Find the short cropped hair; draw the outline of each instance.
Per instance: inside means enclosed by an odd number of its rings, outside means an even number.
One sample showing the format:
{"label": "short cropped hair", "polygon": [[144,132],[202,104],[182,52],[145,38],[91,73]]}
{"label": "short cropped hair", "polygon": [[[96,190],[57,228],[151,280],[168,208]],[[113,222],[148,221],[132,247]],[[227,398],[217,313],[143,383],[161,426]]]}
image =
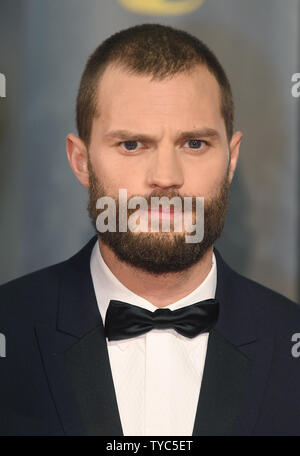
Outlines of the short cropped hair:
{"label": "short cropped hair", "polygon": [[149,75],[155,80],[160,80],[187,71],[200,64],[205,66],[217,80],[220,88],[220,102],[221,114],[224,120],[228,141],[231,139],[233,132],[234,106],[232,93],[229,81],[223,68],[215,55],[202,41],[188,33],[170,26],[158,24],[147,23],[128,28],[115,33],[100,44],[89,58],[82,75],[77,97],[76,114],[77,129],[79,136],[88,147],[90,140],[93,119],[100,114],[97,104],[97,89],[101,76],[109,64],[119,64],[129,72],[138,75]]}

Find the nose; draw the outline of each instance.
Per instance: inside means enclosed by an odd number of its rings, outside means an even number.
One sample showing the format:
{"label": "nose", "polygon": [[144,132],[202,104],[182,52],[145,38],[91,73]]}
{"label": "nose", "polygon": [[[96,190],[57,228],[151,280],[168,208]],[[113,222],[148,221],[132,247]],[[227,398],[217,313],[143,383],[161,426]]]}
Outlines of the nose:
{"label": "nose", "polygon": [[156,150],[153,157],[150,168],[147,175],[147,185],[153,188],[174,188],[178,189],[184,184],[184,179],[182,167],[177,153],[172,146],[164,147]]}

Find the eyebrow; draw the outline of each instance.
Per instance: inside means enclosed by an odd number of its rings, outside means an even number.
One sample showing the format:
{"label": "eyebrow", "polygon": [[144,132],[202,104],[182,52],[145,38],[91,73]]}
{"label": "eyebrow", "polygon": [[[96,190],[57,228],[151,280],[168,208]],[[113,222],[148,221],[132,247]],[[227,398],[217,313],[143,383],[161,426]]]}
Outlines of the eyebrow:
{"label": "eyebrow", "polygon": [[[114,130],[110,131],[105,134],[105,139],[117,139],[130,141],[131,140],[135,140],[143,142],[155,142],[155,137],[145,134],[122,129],[118,130]],[[211,128],[205,127],[205,128],[190,130],[192,131],[184,131],[178,134],[176,138],[176,141],[187,139],[196,139],[200,137],[204,137],[209,138],[212,140],[220,140],[220,135],[217,130]]]}

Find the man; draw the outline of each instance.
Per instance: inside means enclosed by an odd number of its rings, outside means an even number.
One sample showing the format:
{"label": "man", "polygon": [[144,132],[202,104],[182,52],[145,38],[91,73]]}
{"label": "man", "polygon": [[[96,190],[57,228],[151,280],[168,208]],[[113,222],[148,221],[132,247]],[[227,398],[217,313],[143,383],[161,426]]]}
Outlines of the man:
{"label": "man", "polygon": [[[70,133],[67,138],[67,154],[73,172],[90,193],[89,212],[98,233],[80,252],[66,261],[10,282],[0,288],[0,332],[6,336],[6,358],[1,359],[0,396],[0,433],[6,435],[300,435],[300,363],[295,346],[300,328],[300,311],[297,304],[233,271],[213,246],[223,230],[230,186],[237,164],[242,133],[233,131],[233,101],[229,82],[217,58],[203,43],[185,32],[157,24],[144,24],[116,33],[99,46],[90,58],[83,74],[77,98],[77,123],[79,136]],[[140,210],[138,222],[146,221],[146,231],[137,223],[133,229],[120,230],[122,214],[119,189],[126,190],[128,203],[136,196],[151,204],[153,197],[179,198],[180,203],[192,196],[192,221],[201,222],[196,202],[204,198],[204,226],[201,241],[187,242],[188,226],[178,216],[188,214],[184,207],[166,212],[165,207]],[[102,229],[100,216],[111,200],[117,205],[105,215],[115,215],[117,229]],[[138,208],[127,205],[126,223]],[[165,216],[171,222],[169,231],[161,229]],[[159,230],[153,230],[151,224],[155,217],[159,219]],[[182,229],[175,231],[176,219]]]}

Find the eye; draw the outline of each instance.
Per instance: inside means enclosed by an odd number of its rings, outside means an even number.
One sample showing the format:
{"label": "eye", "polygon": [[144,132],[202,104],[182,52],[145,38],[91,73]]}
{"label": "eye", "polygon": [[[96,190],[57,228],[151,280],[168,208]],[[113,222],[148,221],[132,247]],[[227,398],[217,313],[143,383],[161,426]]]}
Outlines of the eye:
{"label": "eye", "polygon": [[201,146],[204,147],[204,145],[207,145],[207,142],[199,139],[192,139],[187,141],[188,145],[189,144],[188,146],[190,149],[197,150],[201,148]]}
{"label": "eye", "polygon": [[126,151],[136,151],[137,149],[138,141],[134,140],[127,140],[129,141],[124,141],[119,143],[119,145],[123,145],[123,149],[124,147]]}

